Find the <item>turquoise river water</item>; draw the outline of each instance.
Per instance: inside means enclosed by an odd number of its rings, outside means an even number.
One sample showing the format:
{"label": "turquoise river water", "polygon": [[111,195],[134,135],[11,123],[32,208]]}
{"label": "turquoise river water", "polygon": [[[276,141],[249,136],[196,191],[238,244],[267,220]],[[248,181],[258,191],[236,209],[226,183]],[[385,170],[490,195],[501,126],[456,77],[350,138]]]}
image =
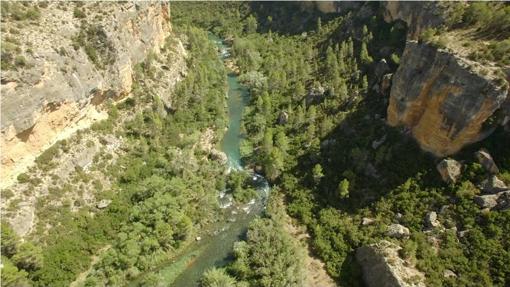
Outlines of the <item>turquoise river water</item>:
{"label": "turquoise river water", "polygon": [[[161,286],[191,287],[199,286],[199,281],[203,273],[210,268],[226,266],[232,259],[232,253],[234,242],[241,240],[245,236],[249,223],[263,212],[269,190],[269,186],[265,178],[253,172],[252,179],[258,190],[260,196],[248,204],[239,206],[233,203],[232,198],[229,194],[222,192],[218,199],[221,207],[227,216],[225,220],[219,222],[212,227],[213,233],[204,236],[189,246],[185,252],[160,266],[153,271],[162,279]],[[230,72],[227,79],[228,89],[228,98],[229,126],[221,143],[221,150],[227,154],[229,170],[242,170],[241,158],[239,149],[241,137],[240,129],[243,110],[249,100],[249,90],[238,82],[237,74]],[[211,34],[209,38],[217,45],[220,59],[224,62],[230,55],[228,46],[219,38]]]}

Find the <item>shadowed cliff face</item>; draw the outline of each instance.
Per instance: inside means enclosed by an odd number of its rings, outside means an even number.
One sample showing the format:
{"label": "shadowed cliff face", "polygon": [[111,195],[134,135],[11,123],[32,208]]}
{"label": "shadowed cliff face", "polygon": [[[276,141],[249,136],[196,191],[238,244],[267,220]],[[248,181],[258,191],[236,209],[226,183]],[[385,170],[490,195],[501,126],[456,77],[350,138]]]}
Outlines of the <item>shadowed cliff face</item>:
{"label": "shadowed cliff face", "polygon": [[492,130],[483,128],[484,124],[506,101],[508,94],[507,86],[504,81],[498,81],[491,75],[483,75],[473,69],[476,64],[426,44],[420,44],[414,41],[408,41],[400,65],[393,79],[388,110],[388,123],[393,126],[403,125],[407,127],[423,149],[439,156],[454,154],[467,144],[479,141],[489,134]]}
{"label": "shadowed cliff face", "polygon": [[387,1],[383,3],[384,9],[384,18],[386,22],[392,22],[398,20],[406,22],[408,26],[408,39],[416,40],[422,31],[429,27],[436,27],[442,25],[444,22],[442,15],[443,11],[435,2],[430,2],[426,1],[420,2],[398,1]]}

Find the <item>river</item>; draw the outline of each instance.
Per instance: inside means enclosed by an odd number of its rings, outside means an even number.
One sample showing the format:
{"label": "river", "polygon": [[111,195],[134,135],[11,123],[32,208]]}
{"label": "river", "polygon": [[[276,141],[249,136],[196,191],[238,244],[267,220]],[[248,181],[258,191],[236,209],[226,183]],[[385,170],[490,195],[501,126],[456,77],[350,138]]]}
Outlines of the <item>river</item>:
{"label": "river", "polygon": [[[265,207],[265,203],[269,190],[269,186],[265,178],[257,174],[252,174],[252,179],[259,193],[259,197],[244,205],[237,205],[233,204],[231,195],[221,192],[218,198],[220,206],[227,216],[225,221],[221,221],[208,229],[215,230],[212,234],[203,236],[200,240],[193,243],[180,255],[158,268],[157,273],[161,281],[162,286],[191,287],[199,286],[199,281],[205,271],[213,267],[222,267],[232,261],[233,243],[242,239],[245,235],[250,222],[262,213]],[[228,89],[228,97],[229,127],[222,140],[221,149],[227,156],[229,170],[243,170],[239,151],[241,136],[240,129],[243,110],[249,100],[249,92],[247,88],[240,84],[235,73],[229,72],[227,79]],[[228,46],[219,38],[211,34],[209,39],[217,45],[220,59],[224,62],[230,55]]]}

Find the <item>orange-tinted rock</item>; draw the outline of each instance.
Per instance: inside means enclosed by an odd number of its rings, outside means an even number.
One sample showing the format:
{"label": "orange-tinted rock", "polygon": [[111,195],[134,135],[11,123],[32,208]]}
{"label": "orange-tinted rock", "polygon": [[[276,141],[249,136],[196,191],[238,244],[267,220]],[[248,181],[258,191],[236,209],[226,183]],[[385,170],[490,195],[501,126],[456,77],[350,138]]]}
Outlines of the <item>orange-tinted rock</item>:
{"label": "orange-tinted rock", "polygon": [[454,154],[466,145],[481,140],[490,134],[494,129],[485,127],[485,122],[499,109],[503,106],[508,97],[508,83],[503,79],[496,79],[492,74],[485,76],[478,72],[481,69],[471,69],[476,63],[470,62],[453,54],[416,41],[409,41],[402,56],[400,65],[393,78],[389,102],[387,123],[392,126],[405,126],[411,130],[413,136],[424,150],[428,151],[439,157]]}

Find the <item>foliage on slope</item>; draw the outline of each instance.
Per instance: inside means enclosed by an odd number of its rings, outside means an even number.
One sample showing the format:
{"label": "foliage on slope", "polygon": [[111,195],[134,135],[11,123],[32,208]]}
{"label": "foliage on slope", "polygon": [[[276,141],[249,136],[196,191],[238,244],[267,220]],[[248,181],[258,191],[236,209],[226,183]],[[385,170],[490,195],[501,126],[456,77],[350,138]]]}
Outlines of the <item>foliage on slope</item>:
{"label": "foliage on slope", "polygon": [[[402,256],[425,272],[428,284],[433,286],[482,285],[502,286],[509,283],[508,262],[509,211],[482,211],[471,199],[480,191],[474,186],[488,175],[475,161],[472,153],[479,147],[486,147],[494,155],[501,170],[500,176],[508,182],[510,162],[507,145],[509,135],[500,130],[488,139],[462,152],[458,157],[466,162],[463,178],[457,184],[447,185],[441,182],[435,167],[435,159],[422,151],[403,131],[387,127],[384,122],[387,99],[370,88],[376,82],[373,71],[380,56],[375,47],[384,47],[384,34],[399,28],[382,25],[377,16],[363,20],[353,13],[316,26],[316,32],[305,35],[280,35],[268,29],[262,33],[257,22],[249,14],[241,15],[222,11],[224,19],[233,16],[232,20],[225,19],[221,23],[203,22],[198,23],[233,40],[233,53],[241,72],[240,76],[251,89],[252,101],[244,116],[246,137],[242,147],[245,162],[264,171],[269,179],[286,193],[289,204],[288,211],[307,225],[313,236],[313,245],[316,252],[326,263],[329,273],[345,286],[361,286],[360,268],[354,259],[355,248],[387,238],[386,225],[397,222],[409,227],[411,238],[398,240],[403,247]],[[438,211],[442,228],[428,230],[423,219],[428,211]],[[363,218],[375,218],[375,224],[366,226],[361,224]],[[180,14],[183,21],[194,22],[193,15]],[[445,277],[445,271],[453,271],[457,276]],[[281,114],[288,114],[288,119],[280,123]],[[373,142],[383,142],[376,148],[372,147]],[[250,281],[251,286],[261,286],[255,281]],[[398,65],[398,55],[395,59],[393,69]],[[397,51],[403,47],[393,47]]]}

